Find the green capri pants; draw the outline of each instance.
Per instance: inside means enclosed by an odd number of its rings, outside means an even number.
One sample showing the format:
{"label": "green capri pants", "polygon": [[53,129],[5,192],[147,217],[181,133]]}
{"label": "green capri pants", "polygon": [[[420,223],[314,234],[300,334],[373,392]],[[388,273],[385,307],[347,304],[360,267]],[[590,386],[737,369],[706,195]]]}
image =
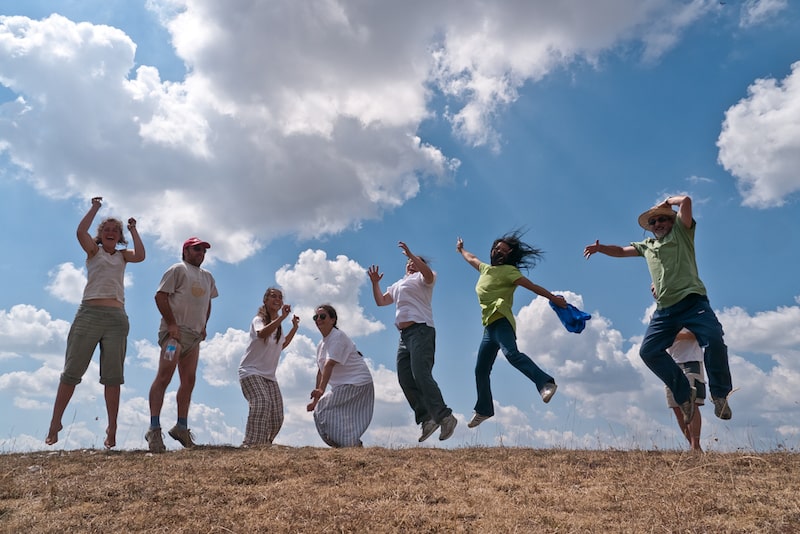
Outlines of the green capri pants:
{"label": "green capri pants", "polygon": [[82,304],[79,308],[70,329],[67,340],[66,357],[64,369],[61,375],[61,383],[75,385],[79,384],[88,368],[97,345],[100,344],[100,383],[107,386],[121,385],[125,382],[123,370],[126,353],[129,324],[128,316],[123,308],[103,306],[87,306]]}

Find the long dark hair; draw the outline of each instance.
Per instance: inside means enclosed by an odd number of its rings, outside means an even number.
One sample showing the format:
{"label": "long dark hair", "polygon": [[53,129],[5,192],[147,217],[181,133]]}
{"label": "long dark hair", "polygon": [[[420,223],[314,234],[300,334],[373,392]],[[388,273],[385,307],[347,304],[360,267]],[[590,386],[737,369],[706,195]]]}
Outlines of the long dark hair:
{"label": "long dark hair", "polygon": [[[262,306],[259,308],[258,313],[265,325],[265,326],[274,320],[275,318],[270,316],[266,306],[266,301],[271,291],[277,293],[283,298],[283,294],[280,289],[273,287],[269,287],[265,292],[262,300],[263,302]],[[274,339],[276,343],[280,340],[282,333],[282,326],[280,323],[275,331]]]}
{"label": "long dark hair", "polygon": [[494,240],[491,250],[493,251],[496,245],[501,242],[505,243],[510,249],[509,253],[505,258],[503,263],[507,265],[511,265],[520,269],[529,269],[534,267],[543,257],[543,250],[537,248],[522,241],[521,238],[524,234],[522,230],[517,229],[502,236]]}

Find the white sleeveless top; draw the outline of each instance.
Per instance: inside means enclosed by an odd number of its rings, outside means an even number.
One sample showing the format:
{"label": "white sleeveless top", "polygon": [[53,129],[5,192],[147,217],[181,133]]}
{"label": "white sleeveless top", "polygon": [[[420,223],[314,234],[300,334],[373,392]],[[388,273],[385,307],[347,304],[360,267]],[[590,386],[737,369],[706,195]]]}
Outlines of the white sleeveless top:
{"label": "white sleeveless top", "polygon": [[84,289],[83,301],[98,299],[115,299],[124,305],[124,273],[126,262],[120,249],[113,254],[108,253],[100,246],[98,252],[86,260],[87,274],[87,283]]}

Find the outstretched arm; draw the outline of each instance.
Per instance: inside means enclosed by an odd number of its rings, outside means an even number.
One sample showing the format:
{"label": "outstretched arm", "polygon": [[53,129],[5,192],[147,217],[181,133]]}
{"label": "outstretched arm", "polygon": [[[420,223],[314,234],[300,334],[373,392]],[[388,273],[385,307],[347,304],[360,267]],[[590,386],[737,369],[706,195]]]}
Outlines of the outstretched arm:
{"label": "outstretched arm", "polygon": [[592,255],[599,252],[612,257],[634,257],[639,255],[637,250],[632,246],[604,245],[600,244],[598,239],[594,244],[588,245],[585,247],[583,255],[587,259]]}
{"label": "outstretched arm", "polygon": [[473,254],[464,249],[463,241],[461,237],[457,237],[457,250],[467,262],[471,265],[477,270],[479,270],[481,261]]}
{"label": "outstretched arm", "polygon": [[102,204],[102,197],[93,197],[91,200],[92,205],[80,222],[76,231],[77,238],[81,246],[90,258],[96,253],[99,247],[92,237],[89,232],[90,227],[94,219]]}
{"label": "outstretched arm", "polygon": [[533,292],[538,295],[546,298],[558,307],[563,308],[567,307],[567,303],[564,297],[560,295],[555,295],[546,289],[534,283],[527,278],[523,276],[514,281],[514,284],[518,286],[523,287]]}
{"label": "outstretched arm", "polygon": [[384,273],[380,273],[378,265],[373,265],[368,268],[368,273],[372,286],[374,300],[378,306],[385,306],[390,304],[394,301],[388,292],[382,293],[379,285]]}

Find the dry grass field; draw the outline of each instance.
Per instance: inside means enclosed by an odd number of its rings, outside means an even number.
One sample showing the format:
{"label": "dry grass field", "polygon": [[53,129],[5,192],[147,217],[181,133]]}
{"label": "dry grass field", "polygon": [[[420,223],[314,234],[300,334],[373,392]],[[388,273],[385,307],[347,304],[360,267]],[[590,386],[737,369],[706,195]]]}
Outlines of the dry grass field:
{"label": "dry grass field", "polygon": [[800,454],[788,452],[695,454],[673,451],[596,451],[553,449],[481,448],[444,449],[422,448],[397,449],[375,448],[340,450],[275,446],[268,449],[241,449],[230,447],[203,447],[154,455],[141,451],[109,452],[93,450],[0,454],[0,531],[7,533],[128,532],[225,533],[288,532],[474,532],[479,533],[600,532],[661,533],[800,532]]}

